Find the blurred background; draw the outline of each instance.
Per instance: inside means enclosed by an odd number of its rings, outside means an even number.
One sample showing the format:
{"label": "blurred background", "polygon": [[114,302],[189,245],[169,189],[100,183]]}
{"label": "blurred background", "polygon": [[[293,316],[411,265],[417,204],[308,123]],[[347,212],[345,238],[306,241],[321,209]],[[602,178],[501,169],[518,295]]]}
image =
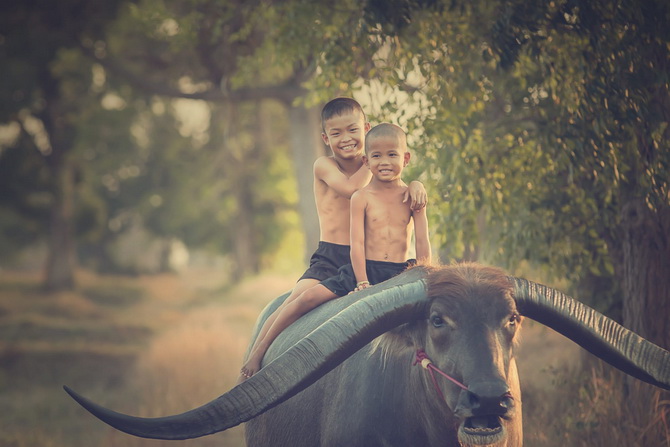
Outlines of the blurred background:
{"label": "blurred background", "polygon": [[[670,348],[670,7],[665,0],[612,1],[433,0],[343,1],[111,0],[13,1],[0,5],[0,415],[0,446],[155,446],[168,443],[136,439],[111,430],[83,413],[60,389],[65,383],[104,405],[132,414],[155,416],[186,410],[220,395],[233,385],[257,314],[272,299],[292,287],[319,239],[312,189],[312,163],[327,150],[320,138],[319,108],[334,96],[353,96],[363,105],[371,124],[389,120],[405,128],[413,158],[404,178],[421,180],[429,193],[430,231],[440,261],[476,260],[561,289],[665,348]],[[520,350],[526,444],[534,446],[670,446],[670,395],[615,373],[551,331],[528,321]],[[241,428],[183,444],[243,446]]]}

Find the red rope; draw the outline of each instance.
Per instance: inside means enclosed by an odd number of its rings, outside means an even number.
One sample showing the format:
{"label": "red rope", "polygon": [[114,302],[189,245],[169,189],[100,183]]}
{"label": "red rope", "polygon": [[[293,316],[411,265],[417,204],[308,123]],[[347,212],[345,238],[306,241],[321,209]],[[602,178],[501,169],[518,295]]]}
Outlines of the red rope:
{"label": "red rope", "polygon": [[444,396],[435,377],[434,372],[436,372],[440,374],[464,390],[469,389],[465,385],[460,382],[442,371],[434,365],[423,349],[418,349],[416,352],[416,356],[413,365],[421,364],[421,366],[429,372],[433,383],[438,393],[443,400],[445,400]]}

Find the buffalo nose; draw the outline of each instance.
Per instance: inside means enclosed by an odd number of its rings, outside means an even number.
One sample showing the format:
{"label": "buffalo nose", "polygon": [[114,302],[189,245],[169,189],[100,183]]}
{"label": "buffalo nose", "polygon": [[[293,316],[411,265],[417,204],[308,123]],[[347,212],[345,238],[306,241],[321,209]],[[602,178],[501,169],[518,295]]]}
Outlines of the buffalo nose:
{"label": "buffalo nose", "polygon": [[470,386],[467,390],[462,391],[456,409],[456,413],[466,417],[482,415],[494,415],[503,416],[513,409],[514,405],[514,399],[507,387],[485,385],[474,387]]}

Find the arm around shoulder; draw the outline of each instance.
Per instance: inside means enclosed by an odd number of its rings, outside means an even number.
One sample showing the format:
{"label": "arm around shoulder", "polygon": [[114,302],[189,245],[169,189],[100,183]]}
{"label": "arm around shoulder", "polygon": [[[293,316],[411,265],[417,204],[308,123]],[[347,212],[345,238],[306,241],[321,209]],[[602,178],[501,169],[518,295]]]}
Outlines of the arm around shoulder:
{"label": "arm around shoulder", "polygon": [[351,198],[352,194],[369,183],[371,175],[366,165],[364,163],[358,171],[349,177],[342,172],[335,161],[331,158],[324,156],[317,159],[314,164],[314,178],[324,182],[328,187],[333,189],[338,194],[346,198]]}
{"label": "arm around shoulder", "polygon": [[424,186],[420,181],[415,180],[410,183],[406,192],[404,198],[403,202],[410,201],[410,208],[415,211],[421,210],[426,206],[427,202],[427,194],[426,190]]}

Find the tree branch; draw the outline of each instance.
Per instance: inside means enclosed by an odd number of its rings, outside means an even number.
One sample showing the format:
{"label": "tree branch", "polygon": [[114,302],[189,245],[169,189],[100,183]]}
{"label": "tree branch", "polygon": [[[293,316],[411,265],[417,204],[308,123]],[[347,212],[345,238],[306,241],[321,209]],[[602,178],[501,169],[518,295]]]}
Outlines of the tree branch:
{"label": "tree branch", "polygon": [[184,92],[179,89],[147,78],[133,72],[117,59],[97,56],[92,49],[80,43],[82,53],[101,65],[112,74],[123,79],[134,87],[151,94],[168,97],[201,100],[216,102],[235,101],[249,101],[263,99],[275,99],[288,104],[308,91],[300,86],[292,79],[280,84],[268,86],[246,87],[231,91],[224,91],[218,88],[212,88],[198,92]]}

